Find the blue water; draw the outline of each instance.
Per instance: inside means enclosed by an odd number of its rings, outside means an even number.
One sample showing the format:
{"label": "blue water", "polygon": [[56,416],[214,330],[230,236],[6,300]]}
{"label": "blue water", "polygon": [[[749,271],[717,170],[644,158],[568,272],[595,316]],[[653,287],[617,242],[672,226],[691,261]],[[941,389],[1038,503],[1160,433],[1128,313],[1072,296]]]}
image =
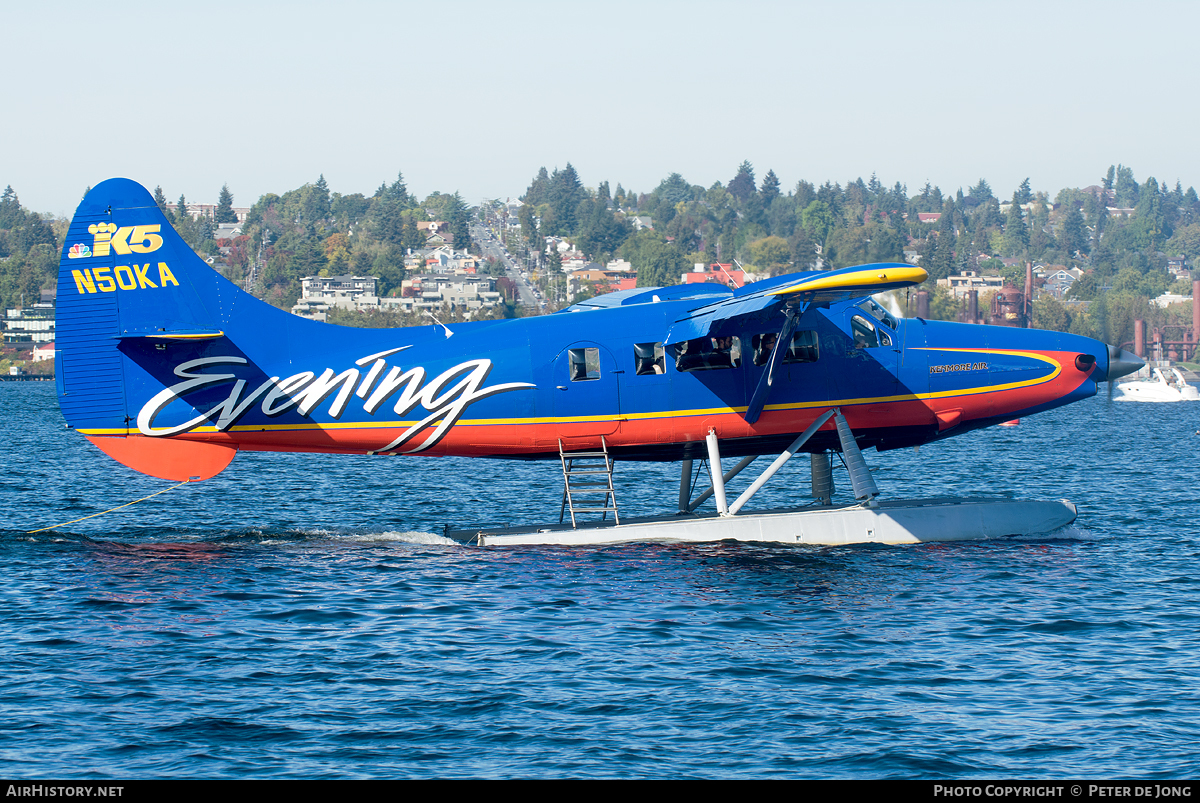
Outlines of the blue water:
{"label": "blue water", "polygon": [[[885,496],[998,493],[1076,501],[1081,515],[1073,527],[1049,537],[938,545],[823,548],[734,544],[484,549],[455,545],[440,536],[444,524],[494,524],[555,520],[561,485],[557,465],[477,460],[241,454],[224,474],[101,517],[31,535],[25,532],[94,513],[167,487],[114,463],[61,423],[51,383],[0,383],[3,428],[0,541],[0,778],[510,777],[1187,778],[1200,774],[1200,634],[1197,456],[1200,404],[1114,404],[1104,397],[913,451],[866,455]],[[618,464],[620,500],[626,513],[669,512],[676,502],[675,466]],[[773,503],[804,502],[808,460],[799,460],[770,486]]]}

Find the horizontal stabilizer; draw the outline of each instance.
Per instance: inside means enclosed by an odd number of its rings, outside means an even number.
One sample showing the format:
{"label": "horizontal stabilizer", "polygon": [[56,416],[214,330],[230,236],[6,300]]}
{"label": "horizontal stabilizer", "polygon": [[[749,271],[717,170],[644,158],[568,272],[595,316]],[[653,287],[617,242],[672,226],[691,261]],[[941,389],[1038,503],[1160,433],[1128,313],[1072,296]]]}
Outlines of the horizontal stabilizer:
{"label": "horizontal stabilizer", "polygon": [[114,459],[126,466],[142,473],[162,479],[176,481],[198,481],[210,478],[225,469],[237,453],[237,446],[176,439],[155,438],[138,435],[124,436],[98,436],[88,435],[88,440]]}

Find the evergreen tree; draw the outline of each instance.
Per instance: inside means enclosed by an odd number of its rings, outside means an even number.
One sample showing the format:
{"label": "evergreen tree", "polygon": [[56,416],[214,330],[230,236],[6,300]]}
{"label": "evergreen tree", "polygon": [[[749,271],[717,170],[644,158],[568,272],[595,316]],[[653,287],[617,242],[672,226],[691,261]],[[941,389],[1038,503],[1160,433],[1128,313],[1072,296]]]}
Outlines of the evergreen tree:
{"label": "evergreen tree", "polygon": [[1014,199],[1021,204],[1031,203],[1034,196],[1030,186],[1030,180],[1028,177],[1023,180],[1014,194]]}
{"label": "evergreen tree", "polygon": [[968,195],[975,199],[977,203],[982,203],[989,199],[994,198],[992,191],[988,183],[985,179],[981,178],[977,184],[969,189]]}
{"label": "evergreen tree", "polygon": [[1087,234],[1082,215],[1078,207],[1072,204],[1064,220],[1059,237],[1059,241],[1062,247],[1073,257],[1078,253],[1083,252],[1087,246]]}
{"label": "evergreen tree", "polygon": [[188,211],[188,206],[185,196],[181,193],[177,203],[174,224],[175,228],[182,238],[194,248],[198,247],[200,241],[198,240],[199,230],[198,225]]}
{"label": "evergreen tree", "polygon": [[[817,191],[817,199],[827,205],[835,221],[840,220],[842,216],[843,208],[843,194],[840,185],[826,181]],[[938,196],[938,209],[941,204],[939,191]]]}
{"label": "evergreen tree", "polygon": [[[382,184],[372,200],[369,215],[372,231],[380,241],[404,248],[424,248],[424,237],[415,238],[406,233],[406,213],[414,204],[404,182],[402,173],[398,173],[396,181],[390,185]],[[413,244],[416,239],[421,241],[417,244]]]}
{"label": "evergreen tree", "polygon": [[817,199],[816,191],[813,185],[804,180],[798,182],[793,195],[797,210],[804,210],[813,201]]}
{"label": "evergreen tree", "polygon": [[467,250],[470,245],[470,235],[469,231],[470,209],[461,197],[457,190],[443,208],[453,239],[453,247],[460,250]]}
{"label": "evergreen tree", "polygon": [[544,165],[539,170],[532,182],[530,186],[521,198],[523,202],[531,207],[536,207],[541,204],[548,202],[550,177]]}
{"label": "evergreen tree", "polygon": [[1153,177],[1149,177],[1139,192],[1139,199],[1134,216],[1136,221],[1142,222],[1145,231],[1149,234],[1153,243],[1157,243],[1159,237],[1164,231],[1163,199],[1160,193],[1158,183]]}
{"label": "evergreen tree", "polygon": [[1004,232],[1004,248],[1007,254],[1011,256],[1022,255],[1029,246],[1029,234],[1020,205],[1017,201],[1017,195],[1015,192],[1005,221]]}
{"label": "evergreen tree", "polygon": [[531,245],[535,250],[540,252],[543,248],[544,242],[542,237],[539,232],[535,213],[533,207],[526,203],[521,206],[518,210],[518,218],[521,229],[522,235]]}
{"label": "evergreen tree", "polygon": [[1134,178],[1132,169],[1118,164],[1116,172],[1116,196],[1115,205],[1120,208],[1136,207],[1139,193],[1139,188]]}
{"label": "evergreen tree", "polygon": [[775,199],[780,196],[780,182],[772,168],[764,177],[761,187],[760,194],[762,198],[764,208],[769,209]]}
{"label": "evergreen tree", "polygon": [[156,186],[154,193],[154,199],[161,212],[170,219],[170,214],[167,207],[167,200],[161,186]]}
{"label": "evergreen tree", "polygon": [[1097,241],[1106,228],[1108,217],[1106,199],[1102,199],[1096,210],[1095,229]]}
{"label": "evergreen tree", "polygon": [[947,203],[938,222],[938,230],[932,255],[927,267],[931,279],[942,279],[948,277],[952,271],[954,264],[955,235],[953,222],[954,218],[954,211],[952,203]]}
{"label": "evergreen tree", "polygon": [[873,172],[867,186],[873,201],[877,201],[882,193],[885,191],[883,186],[876,176],[875,172]]}
{"label": "evergreen tree", "polygon": [[296,251],[288,261],[287,270],[292,277],[300,278],[320,275],[321,271],[326,268],[328,262],[317,238],[308,238]]}
{"label": "evergreen tree", "polygon": [[563,170],[555,170],[550,180],[548,195],[548,202],[551,208],[553,220],[553,231],[548,233],[569,236],[574,234],[578,225],[579,205],[588,197],[573,167],[569,162]]}
{"label": "evergreen tree", "polygon": [[233,196],[226,183],[221,189],[216,210],[216,224],[237,223],[237,216],[232,207],[233,200]]}
{"label": "evergreen tree", "polygon": [[17,228],[21,223],[24,216],[17,196],[10,184],[0,197],[0,229],[7,230]]}
{"label": "evergreen tree", "polygon": [[19,253],[31,252],[36,246],[55,247],[57,240],[50,225],[37,213],[31,213],[21,209],[21,219],[19,227],[12,233],[11,244],[13,251]]}
{"label": "evergreen tree", "polygon": [[618,221],[609,207],[608,182],[602,182],[598,189],[596,198],[592,204],[590,213],[581,226],[578,242],[583,251],[595,257],[601,254],[612,254],[631,233],[632,228],[626,221]]}
{"label": "evergreen tree", "polygon": [[729,183],[726,189],[734,197],[743,202],[756,192],[755,179],[752,164],[748,161],[744,161],[739,167],[736,175]]}
{"label": "evergreen tree", "polygon": [[316,183],[311,187],[304,197],[302,218],[306,224],[312,225],[329,218],[331,214],[330,195],[327,184],[322,173]]}
{"label": "evergreen tree", "polygon": [[400,247],[405,250],[414,250],[426,248],[426,238],[417,225],[417,214],[412,210],[402,213],[402,222],[400,240]]}
{"label": "evergreen tree", "polygon": [[[409,194],[401,172],[398,172],[396,181],[390,185],[382,184],[375,194],[375,199],[384,198],[395,204],[402,210],[415,207],[415,200]],[[323,183],[323,173],[318,183]]]}

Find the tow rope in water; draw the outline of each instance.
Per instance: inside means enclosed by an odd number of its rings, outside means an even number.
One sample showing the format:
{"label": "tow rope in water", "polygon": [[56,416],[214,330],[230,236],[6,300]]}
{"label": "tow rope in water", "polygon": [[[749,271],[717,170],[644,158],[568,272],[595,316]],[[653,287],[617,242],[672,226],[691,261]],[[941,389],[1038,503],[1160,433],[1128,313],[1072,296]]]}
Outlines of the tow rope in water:
{"label": "tow rope in water", "polygon": [[47,527],[29,531],[25,534],[32,534],[65,526],[89,519],[104,515],[124,508],[174,489],[191,481],[186,480],[156,492],[144,497],[105,511]]}

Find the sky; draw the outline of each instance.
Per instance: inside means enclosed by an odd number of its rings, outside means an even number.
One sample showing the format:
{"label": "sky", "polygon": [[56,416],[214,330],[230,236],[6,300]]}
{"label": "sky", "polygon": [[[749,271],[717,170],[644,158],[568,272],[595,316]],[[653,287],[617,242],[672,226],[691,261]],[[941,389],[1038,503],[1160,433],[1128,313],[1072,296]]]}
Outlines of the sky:
{"label": "sky", "polygon": [[1200,2],[1024,2],[723,1],[587,3],[443,0],[436,2],[216,2],[211,3],[67,2],[5,4],[3,50],[7,76],[0,88],[0,185],[12,185],[26,209],[69,216],[88,186],[122,175],[176,199],[212,203],[226,183],[239,207],[325,177],[332,192],[368,194],[402,172],[412,193],[459,192],[468,202],[520,196],[539,168],[574,166],[584,184],[648,192],[673,171],[700,186],[729,181],[745,159],[760,178],[772,168],[788,191],[802,178],[816,184],[877,176],[884,184],[905,183],[911,196],[928,181],[950,194],[983,178],[1004,199],[1028,176],[1035,191],[1097,184],[1110,164],[1130,165],[1137,179],[1200,184],[1196,58],[1191,48],[1200,24]]}

